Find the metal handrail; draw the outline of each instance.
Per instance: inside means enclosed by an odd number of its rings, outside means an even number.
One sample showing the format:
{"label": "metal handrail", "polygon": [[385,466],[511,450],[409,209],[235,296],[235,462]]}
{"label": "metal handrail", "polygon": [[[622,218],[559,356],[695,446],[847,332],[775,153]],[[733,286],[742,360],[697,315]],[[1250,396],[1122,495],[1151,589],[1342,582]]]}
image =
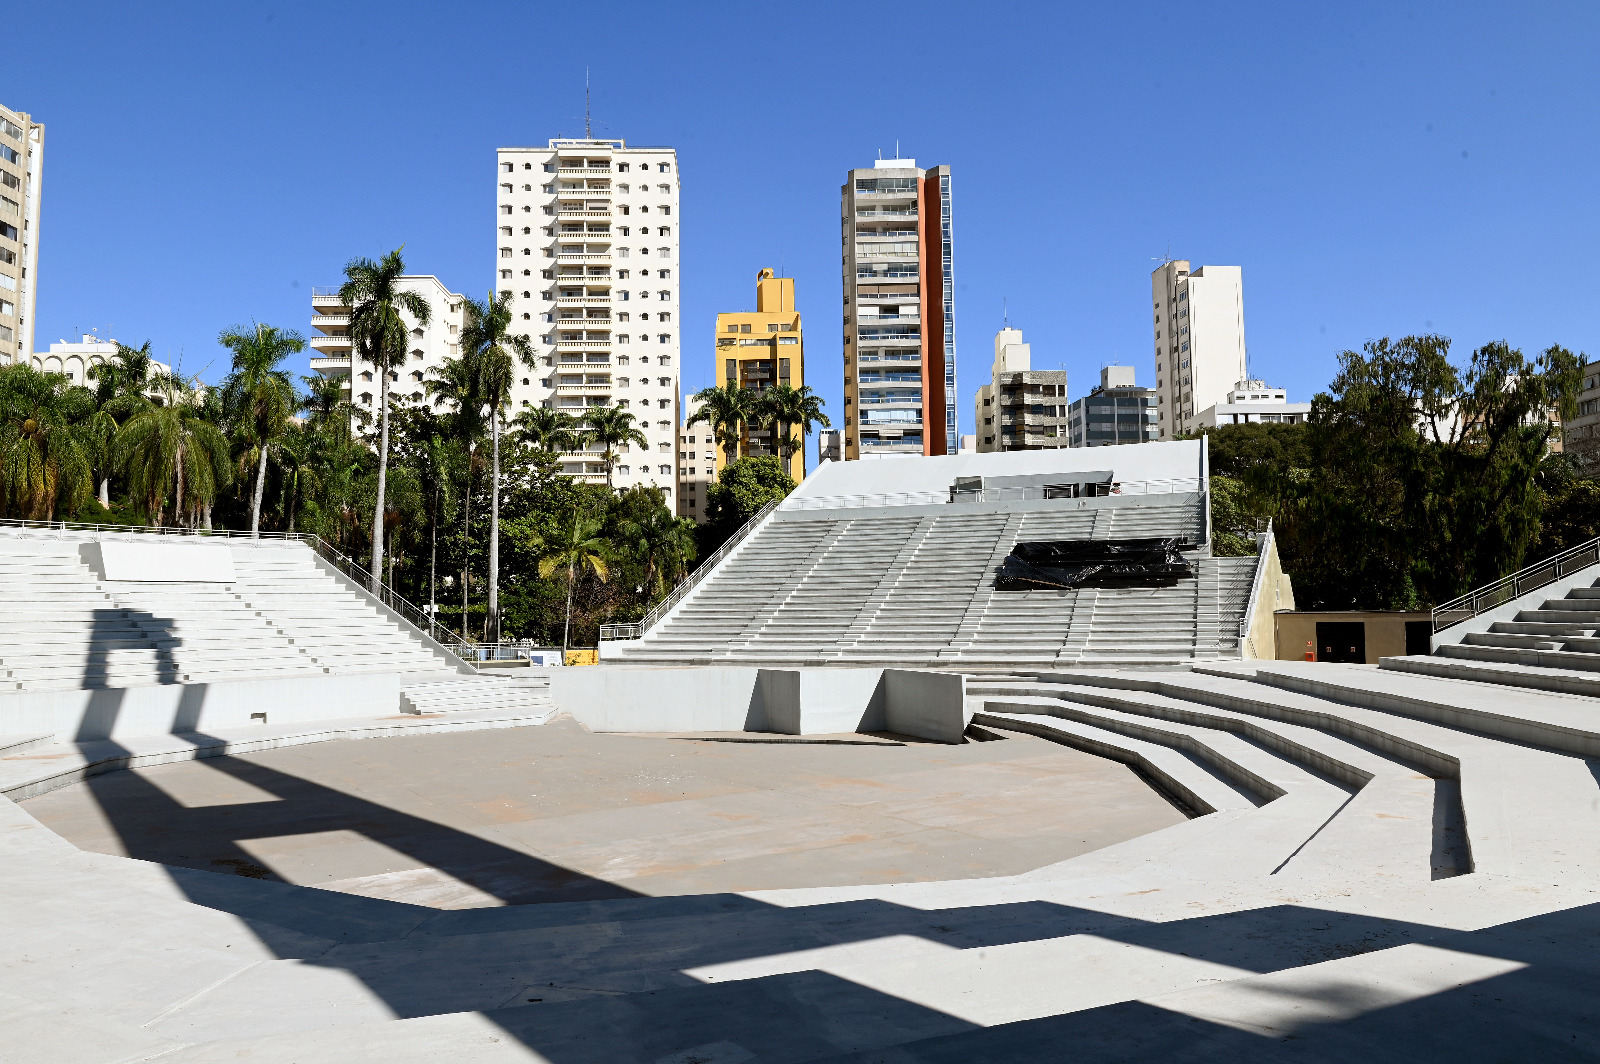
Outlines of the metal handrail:
{"label": "metal handrail", "polygon": [[[636,625],[619,624],[602,626],[600,638],[604,640],[620,638],[640,638],[713,571],[718,563],[753,531],[784,500],[776,499],[766,504],[685,579],[681,582]],[[608,636],[607,630],[614,632],[620,629],[636,629],[637,634],[625,636],[612,634]]]}
{"label": "metal handrail", "polygon": [[1256,536],[1258,561],[1245,611],[1238,624],[1241,654],[1244,640],[1248,637],[1265,574],[1265,567],[1269,546],[1273,540],[1272,520],[1269,516],[1265,521],[1265,529],[1261,528],[1261,522],[1258,518]]}
{"label": "metal handrail", "polygon": [[[372,586],[371,573],[315,533],[264,531],[257,533],[242,530],[189,528],[174,526],[153,526],[54,521],[33,521],[22,519],[0,519],[0,529],[17,529],[21,531],[114,533],[203,538],[223,538],[248,541],[303,542],[364,588]],[[459,641],[459,637],[437,622],[430,613],[413,604],[380,581],[377,598],[412,624],[442,644],[448,641]]]}
{"label": "metal handrail", "polygon": [[[949,491],[933,491],[809,497],[790,496],[784,507],[791,510],[846,509],[869,507],[961,503],[1039,501],[1047,498],[1044,487],[1018,487],[1014,488],[985,488],[980,491],[960,492],[953,499]],[[1108,497],[1159,494],[1194,494],[1203,490],[1200,478],[1172,478],[1141,481],[1113,482],[1110,492]],[[1077,498],[1060,498],[1061,502],[1076,502],[1092,496],[1085,495]]]}
{"label": "metal handrail", "polygon": [[1564,575],[1600,562],[1600,536],[1575,546],[1490,584],[1432,609],[1432,631],[1436,633],[1561,579]]}

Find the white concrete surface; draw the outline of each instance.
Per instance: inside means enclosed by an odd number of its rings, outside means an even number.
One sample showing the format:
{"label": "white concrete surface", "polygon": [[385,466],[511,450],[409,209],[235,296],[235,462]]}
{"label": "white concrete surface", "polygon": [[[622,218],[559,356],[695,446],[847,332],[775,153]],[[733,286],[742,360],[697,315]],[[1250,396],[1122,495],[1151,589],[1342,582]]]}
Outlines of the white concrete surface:
{"label": "white concrete surface", "polygon": [[186,583],[201,582],[232,583],[234,579],[233,553],[226,541],[212,542],[176,539],[170,541],[154,537],[146,537],[142,540],[108,540],[93,544],[100,556],[100,574],[107,580],[176,582]]}

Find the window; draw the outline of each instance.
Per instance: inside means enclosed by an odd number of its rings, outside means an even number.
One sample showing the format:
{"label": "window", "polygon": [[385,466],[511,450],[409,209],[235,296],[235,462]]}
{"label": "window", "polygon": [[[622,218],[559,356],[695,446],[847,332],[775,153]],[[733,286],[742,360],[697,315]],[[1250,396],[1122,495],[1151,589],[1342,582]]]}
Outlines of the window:
{"label": "window", "polygon": [[742,333],[750,333],[752,330],[752,326],[747,323],[746,324],[742,324],[739,328]]}
{"label": "window", "polygon": [[15,304],[6,300],[0,299],[0,315],[15,316]]}
{"label": "window", "polygon": [[513,213],[513,209],[511,205],[503,205],[499,208],[501,214],[509,215]]}
{"label": "window", "polygon": [[512,172],[514,168],[514,164],[510,162],[503,162],[501,165],[502,172]]}
{"label": "window", "polygon": [[776,332],[780,331],[780,325],[776,323],[769,323],[767,326],[767,332]]}
{"label": "window", "polygon": [[662,257],[668,257],[671,249],[664,247],[659,248],[657,254]]}
{"label": "window", "polygon": [[670,404],[670,400],[664,399],[659,400],[659,405],[660,409],[668,409]]}
{"label": "window", "polygon": [[658,449],[660,453],[670,453],[671,448],[669,443],[658,443]]}
{"label": "window", "polygon": [[667,355],[660,356],[659,361],[662,366],[669,366],[671,363],[671,357]]}
{"label": "window", "polygon": [[671,342],[671,338],[670,334],[659,334],[658,338],[658,342],[665,344]]}
{"label": "window", "polygon": [[665,322],[670,321],[671,317],[670,313],[658,313],[657,316],[658,320]]}
{"label": "window", "polygon": [[0,171],[0,180],[8,187],[15,189],[20,188],[20,179],[14,175],[7,172]]}
{"label": "window", "polygon": [[[627,173],[629,170],[630,164],[626,163],[619,163],[617,169],[619,173]],[[626,185],[621,186],[625,192],[626,189]]]}
{"label": "window", "polygon": [[670,290],[662,290],[657,293],[657,298],[664,301],[669,300],[671,295]]}
{"label": "window", "polygon": [[727,326],[727,332],[732,333],[739,333],[739,326],[735,324]]}
{"label": "window", "polygon": [[659,172],[664,173],[670,172],[670,165],[667,163],[659,163]]}
{"label": "window", "polygon": [[662,237],[669,237],[671,232],[670,227],[658,227],[658,235]]}
{"label": "window", "polygon": [[659,475],[666,476],[671,475],[671,467],[668,465],[662,465],[658,467]]}

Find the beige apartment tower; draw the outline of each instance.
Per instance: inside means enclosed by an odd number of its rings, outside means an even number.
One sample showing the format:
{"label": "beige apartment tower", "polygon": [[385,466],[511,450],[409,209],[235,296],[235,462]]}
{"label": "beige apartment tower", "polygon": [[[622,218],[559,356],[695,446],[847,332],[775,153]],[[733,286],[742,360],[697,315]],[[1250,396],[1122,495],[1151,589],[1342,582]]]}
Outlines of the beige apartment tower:
{"label": "beige apartment tower", "polygon": [[1178,435],[1196,432],[1200,426],[1198,414],[1226,399],[1236,383],[1248,378],[1243,316],[1242,269],[1236,266],[1205,266],[1191,272],[1189,260],[1171,260],[1152,273],[1158,440],[1170,440]]}
{"label": "beige apartment tower", "polygon": [[[546,145],[502,147],[496,152],[496,289],[513,293],[513,328],[530,336],[539,359],[531,371],[520,366],[512,394],[513,407],[542,406],[565,411],[582,421],[588,408],[610,406],[627,409],[649,443],[625,447],[617,457],[613,477],[616,488],[658,487],[668,508],[677,512],[677,456],[682,323],[678,162],[673,148],[631,146],[613,139],[551,139]],[[603,456],[598,446],[563,455],[563,472],[595,482],[604,481]]]}
{"label": "beige apartment tower", "polygon": [[15,363],[32,364],[37,303],[37,259],[42,181],[44,126],[33,121],[29,115],[0,105],[0,365]]}

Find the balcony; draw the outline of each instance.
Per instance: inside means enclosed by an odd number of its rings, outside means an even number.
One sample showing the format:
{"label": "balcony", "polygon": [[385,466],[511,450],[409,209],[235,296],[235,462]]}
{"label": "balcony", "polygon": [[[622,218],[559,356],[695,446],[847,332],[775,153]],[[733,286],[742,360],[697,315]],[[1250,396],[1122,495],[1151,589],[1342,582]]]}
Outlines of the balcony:
{"label": "balcony", "polygon": [[613,171],[608,167],[604,168],[582,167],[558,167],[557,174],[592,175],[609,175]]}
{"label": "balcony", "polygon": [[556,345],[559,350],[588,349],[609,349],[612,345],[611,340],[557,340]]}
{"label": "balcony", "polygon": [[586,282],[602,281],[611,281],[610,271],[602,267],[588,267],[599,272],[584,273],[584,267],[567,267],[570,272],[558,273],[555,279],[559,281],[565,280],[569,283],[580,279]]}
{"label": "balcony", "polygon": [[858,326],[866,326],[883,322],[892,322],[912,324],[920,324],[920,314],[880,314],[872,315],[862,314],[858,319]]}
{"label": "balcony", "polygon": [[352,338],[348,336],[315,335],[309,338],[308,343],[314,349],[335,349],[347,351],[352,348]]}
{"label": "balcony", "polygon": [[579,253],[575,252],[560,252],[555,256],[559,262],[605,260],[609,261],[612,257],[609,252],[600,253],[590,252]]}
{"label": "balcony", "polygon": [[920,303],[920,296],[917,292],[910,293],[858,293],[857,298],[858,302],[864,304],[870,302],[890,302],[902,304],[909,303]]}
{"label": "balcony", "polygon": [[858,189],[854,190],[857,197],[871,197],[875,199],[904,198],[916,198],[919,192],[914,188],[880,189]]}
{"label": "balcony", "polygon": [[556,325],[569,327],[598,326],[610,327],[613,322],[611,318],[585,317],[570,318],[563,317],[557,319]]}
{"label": "balcony", "polygon": [[563,209],[556,212],[557,219],[570,218],[577,219],[604,218],[608,219],[612,217],[612,213],[609,209],[603,210],[567,210]]}
{"label": "balcony", "polygon": [[915,208],[905,209],[883,208],[871,208],[867,209],[858,209],[855,215],[859,218],[917,218],[918,212]]}
{"label": "balcony", "polygon": [[348,327],[350,320],[350,314],[315,314],[310,318],[310,323],[313,327],[325,330],[330,327]]}
{"label": "balcony", "polygon": [[348,312],[347,306],[339,295],[337,289],[313,288],[312,302],[314,310],[344,310]]}
{"label": "balcony", "polygon": [[582,296],[563,296],[557,298],[556,303],[564,305],[608,304],[612,301],[610,296],[596,296],[592,295]]}
{"label": "balcony", "polygon": [[558,384],[554,386],[558,393],[573,395],[609,395],[613,389],[613,384]]}
{"label": "balcony", "polygon": [[858,266],[857,273],[857,281],[900,280],[914,281],[920,276],[915,264],[898,264],[879,270]]}
{"label": "balcony", "polygon": [[310,369],[315,372],[331,375],[349,374],[351,366],[351,355],[322,355],[312,357],[309,361]]}
{"label": "balcony", "polygon": [[856,232],[856,238],[862,240],[878,239],[915,240],[919,235],[916,230],[887,230],[885,231],[860,231]]}
{"label": "balcony", "polygon": [[561,188],[556,190],[557,198],[564,199],[610,198],[614,191],[609,188],[591,188],[585,189]]}

